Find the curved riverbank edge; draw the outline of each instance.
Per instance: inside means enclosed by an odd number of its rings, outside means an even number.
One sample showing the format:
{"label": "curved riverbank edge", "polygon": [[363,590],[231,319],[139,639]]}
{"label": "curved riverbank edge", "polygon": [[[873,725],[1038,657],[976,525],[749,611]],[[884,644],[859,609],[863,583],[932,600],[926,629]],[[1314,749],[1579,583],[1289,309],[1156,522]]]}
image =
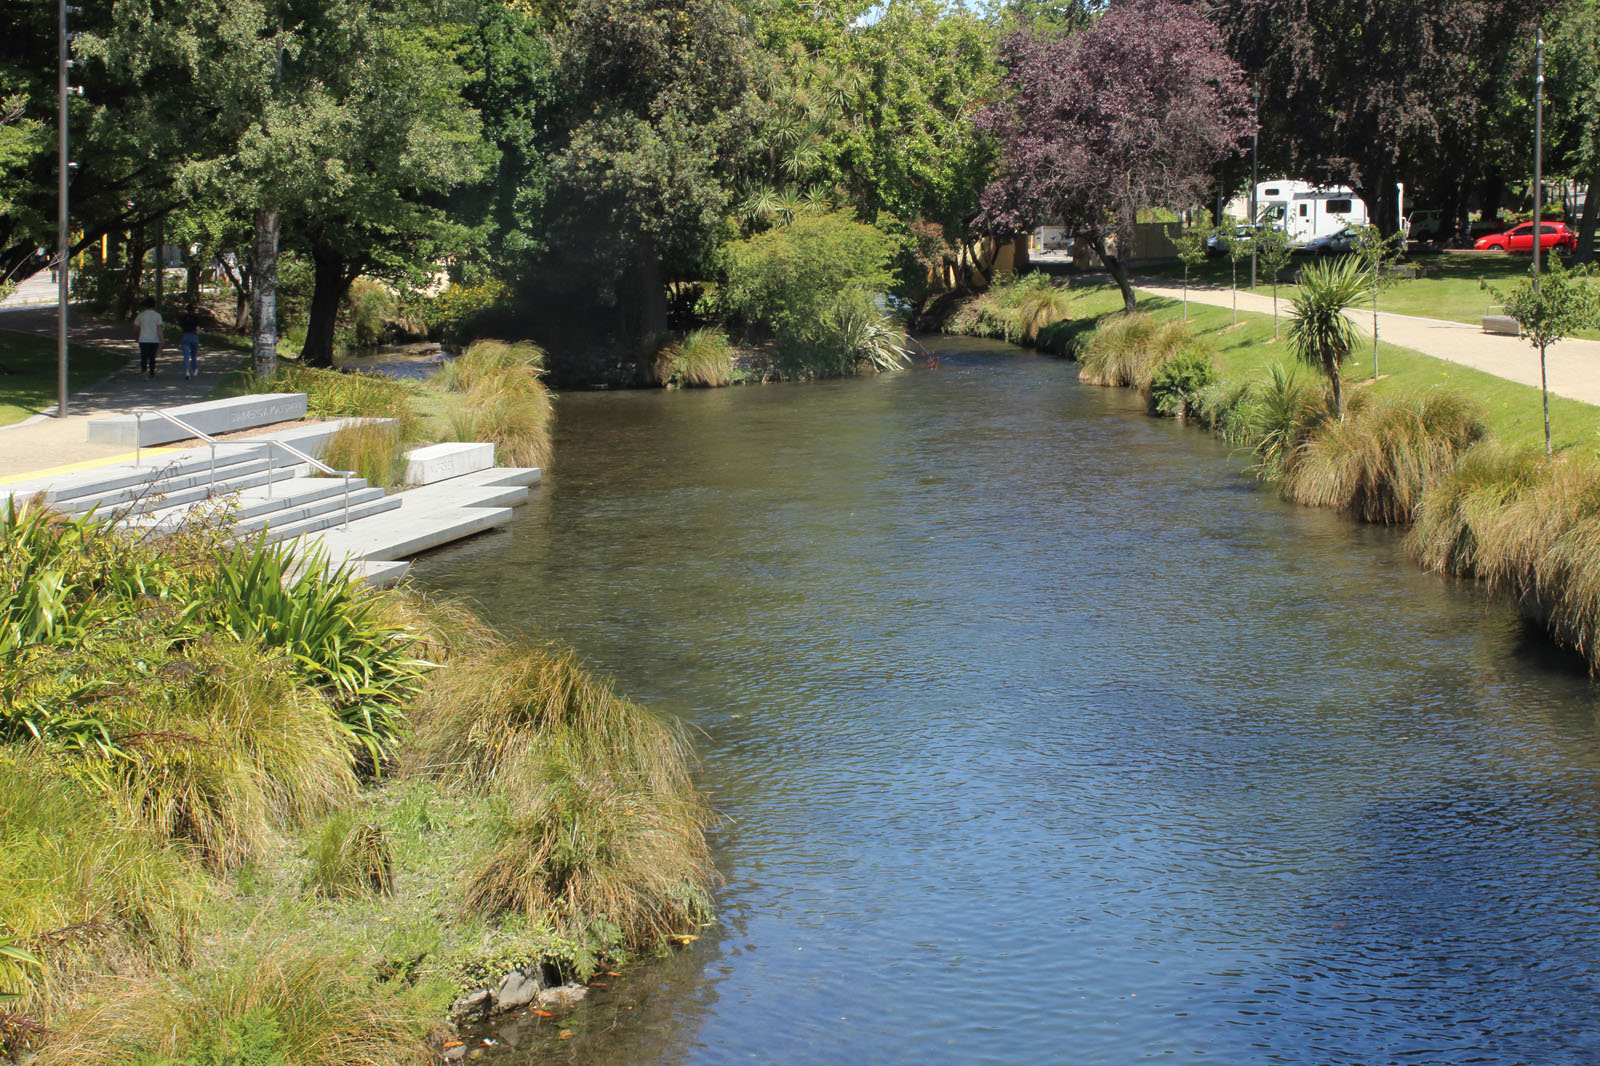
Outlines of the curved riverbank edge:
{"label": "curved riverbank edge", "polygon": [[524,1006],[549,1019],[579,1003],[593,977],[690,940],[710,920],[714,873],[705,836],[716,816],[691,779],[693,749],[682,730],[618,693],[565,646],[494,630],[463,605],[299,566],[291,549],[234,545],[214,530],[141,538],[98,521],[26,509],[10,512],[0,558],[0,611],[24,627],[0,633],[7,672],[0,700],[0,875],[0,1059],[51,1064],[145,1066],[176,1061],[290,1061],[312,1066],[452,1060],[471,1050],[454,1027]]}
{"label": "curved riverbank edge", "polygon": [[[1291,354],[1283,346],[1273,354],[1253,356],[1246,370],[1226,366],[1194,393],[1163,403],[1151,393],[1152,378],[1167,359],[1177,366],[1179,351],[1141,354],[1136,376],[1083,374],[1081,382],[1140,390],[1153,417],[1179,417],[1257,455],[1256,475],[1294,502],[1338,509],[1360,521],[1409,527],[1407,548],[1423,569],[1478,583],[1492,593],[1509,597],[1526,620],[1540,627],[1555,644],[1583,656],[1592,674],[1600,674],[1600,469],[1579,443],[1600,418],[1600,409],[1568,399],[1556,401],[1568,446],[1549,459],[1522,439],[1506,444],[1496,430],[1528,428],[1504,418],[1506,390],[1518,390],[1530,414],[1538,416],[1538,390],[1463,371],[1458,381],[1439,380],[1451,372],[1405,384],[1345,379],[1354,414],[1346,424],[1328,421],[1307,409],[1321,406],[1321,389],[1302,367],[1296,380]],[[949,299],[932,309],[919,326],[946,334],[997,339],[1079,361],[1102,325],[1121,319],[1108,299],[1103,309],[1078,294],[1090,313],[1072,314],[1071,300],[1054,303],[1048,285],[1024,280],[996,291]],[[1169,300],[1155,300],[1148,316],[1174,327],[1196,312]],[[1266,397],[1277,403],[1279,424],[1250,426],[1249,405]],[[1269,316],[1243,314],[1219,333],[1242,329],[1253,320],[1265,329]],[[1188,335],[1185,350],[1211,362],[1207,342]],[[1384,346],[1384,367],[1394,366],[1397,357],[1432,358]]]}

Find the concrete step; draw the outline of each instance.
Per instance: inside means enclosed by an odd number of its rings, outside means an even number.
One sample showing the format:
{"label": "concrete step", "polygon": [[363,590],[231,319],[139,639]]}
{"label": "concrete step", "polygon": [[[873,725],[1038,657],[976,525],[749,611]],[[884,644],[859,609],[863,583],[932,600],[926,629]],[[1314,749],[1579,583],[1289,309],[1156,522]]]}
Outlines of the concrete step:
{"label": "concrete step", "polygon": [[[514,512],[510,507],[464,507],[414,508],[408,504],[395,514],[385,514],[381,518],[352,521],[347,528],[327,529],[320,538],[332,558],[395,559],[407,557],[502,525],[511,520]],[[402,500],[413,494],[405,493],[393,499]]]}
{"label": "concrete step", "polygon": [[[334,495],[343,496],[343,479],[312,478],[306,475],[306,468],[302,466],[274,471],[274,484],[269,497],[263,477],[249,485],[242,485],[237,492],[229,494],[235,520],[247,519],[280,511]],[[135,520],[138,524],[166,529],[176,528],[203,504],[202,500],[167,507],[138,516]],[[367,488],[364,479],[352,478],[351,491]]]}
{"label": "concrete step", "polygon": [[[341,526],[345,521],[342,498],[335,509],[302,520],[280,525],[274,524],[268,527],[263,535],[268,542],[276,542],[293,539]],[[358,505],[352,500],[349,519],[352,525],[360,520],[398,509],[401,503],[398,497],[381,495]],[[381,493],[376,488],[363,491]]]}
{"label": "concrete step", "polygon": [[422,486],[493,468],[494,464],[494,444],[488,443],[446,442],[410,450],[405,454],[407,459],[405,482],[409,485]]}
{"label": "concrete step", "polygon": [[293,477],[293,468],[271,466],[266,459],[248,459],[242,462],[218,466],[214,479],[210,467],[172,475],[150,476],[143,481],[91,495],[82,495],[55,502],[55,508],[68,514],[83,514],[91,509],[129,511],[157,509],[178,497],[177,502],[197,500],[213,494],[221,495],[243,485],[252,477],[259,475],[258,484],[264,484],[269,470],[277,477]]}
{"label": "concrete step", "polygon": [[102,508],[114,517],[142,527],[176,528],[186,515],[210,501],[236,498],[247,492],[258,492],[264,496],[269,479],[274,486],[295,481],[299,469],[290,467],[272,467],[228,478],[218,477],[214,485],[209,479],[197,485],[157,495],[153,494],[128,503]]}
{"label": "concrete step", "polygon": [[[298,500],[285,507],[271,510],[243,519],[235,524],[240,535],[247,535],[265,530],[274,534],[286,528],[329,513],[336,513],[341,524],[344,520],[343,514],[346,503],[342,480],[334,482],[340,487],[335,494],[318,493],[307,499]],[[384,490],[377,487],[356,487],[353,480],[348,502],[353,517],[359,507],[385,498]]]}

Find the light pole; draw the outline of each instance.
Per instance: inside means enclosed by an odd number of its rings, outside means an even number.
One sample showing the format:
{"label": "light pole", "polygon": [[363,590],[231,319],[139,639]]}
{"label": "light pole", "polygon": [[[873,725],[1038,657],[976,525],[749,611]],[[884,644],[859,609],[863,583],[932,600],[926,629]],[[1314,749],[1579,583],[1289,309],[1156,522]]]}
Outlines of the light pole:
{"label": "light pole", "polygon": [[69,41],[67,25],[68,7],[66,0],[58,0],[59,35],[58,40],[58,236],[57,247],[58,269],[58,418],[66,418],[68,411],[68,318],[70,234],[68,228],[68,185],[69,163],[68,153]]}
{"label": "light pole", "polygon": [[1532,282],[1535,295],[1539,293],[1539,282],[1543,228],[1542,217],[1542,105],[1544,82],[1542,25],[1537,31],[1536,48],[1535,133],[1535,144],[1533,204],[1533,237]]}
{"label": "light pole", "polygon": [[[1251,152],[1252,158],[1251,187],[1249,201],[1250,221],[1253,225],[1260,221],[1257,217],[1258,157],[1259,119],[1259,85],[1253,87],[1253,122]],[[1251,252],[1251,288],[1253,292],[1257,284],[1257,248],[1252,239]]]}

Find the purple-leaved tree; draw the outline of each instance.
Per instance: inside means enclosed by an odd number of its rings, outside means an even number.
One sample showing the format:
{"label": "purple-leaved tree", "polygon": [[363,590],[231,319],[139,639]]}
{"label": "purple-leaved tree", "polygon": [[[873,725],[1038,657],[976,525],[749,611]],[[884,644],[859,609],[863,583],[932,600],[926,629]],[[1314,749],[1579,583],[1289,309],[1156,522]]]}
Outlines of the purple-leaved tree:
{"label": "purple-leaved tree", "polygon": [[1121,249],[1129,248],[1138,211],[1155,207],[1183,208],[1208,200],[1216,163],[1238,152],[1253,125],[1242,71],[1225,52],[1218,32],[1194,7],[1171,0],[1121,0],[1112,4],[1090,29],[1069,36],[1018,32],[1005,42],[1006,91],[1002,100],[981,114],[978,121],[997,136],[1003,149],[996,177],[983,194],[980,221],[998,232],[1015,232],[1057,218],[1095,249],[1122,290],[1126,312],[1136,308],[1126,263],[1107,244],[1116,235]]}

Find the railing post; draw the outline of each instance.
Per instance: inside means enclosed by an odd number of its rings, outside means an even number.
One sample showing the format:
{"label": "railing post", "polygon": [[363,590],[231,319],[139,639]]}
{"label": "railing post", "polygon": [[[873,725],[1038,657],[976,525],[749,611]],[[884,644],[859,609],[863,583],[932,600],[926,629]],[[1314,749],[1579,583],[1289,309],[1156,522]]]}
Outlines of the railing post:
{"label": "railing post", "polygon": [[343,476],[344,486],[344,523],[342,528],[348,530],[350,515],[350,503],[349,499],[350,493],[350,472],[346,471]]}
{"label": "railing post", "polygon": [[135,467],[140,466],[142,447],[142,411],[135,411],[136,422],[135,461]]}
{"label": "railing post", "polygon": [[267,497],[270,501],[273,497],[274,480],[273,475],[273,457],[272,446],[273,442],[269,440],[267,444]]}
{"label": "railing post", "polygon": [[215,496],[215,472],[216,450],[216,441],[210,442],[210,472],[209,495]]}

